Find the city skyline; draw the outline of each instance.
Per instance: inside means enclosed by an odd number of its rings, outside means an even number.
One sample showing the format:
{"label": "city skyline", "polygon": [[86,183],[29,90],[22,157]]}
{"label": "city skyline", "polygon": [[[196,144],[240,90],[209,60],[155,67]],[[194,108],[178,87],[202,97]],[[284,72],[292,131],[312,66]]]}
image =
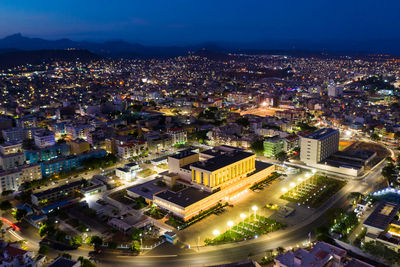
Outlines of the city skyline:
{"label": "city skyline", "polygon": [[3,0],[0,6],[0,266],[99,267],[135,266],[152,267],[238,267],[297,267],[324,266],[347,267],[400,266],[400,45],[398,13],[400,2],[393,1],[237,1],[149,1],[61,0],[15,1]]}
{"label": "city skyline", "polygon": [[190,45],[207,42],[225,43],[235,47],[269,49],[285,48],[330,50],[334,49],[347,50],[354,50],[354,46],[361,51],[389,52],[391,51],[378,51],[383,47],[382,42],[391,47],[398,39],[396,35],[400,26],[395,13],[400,4],[396,1],[386,1],[382,4],[375,1],[336,1],[331,3],[316,1],[281,1],[277,2],[259,1],[250,1],[243,5],[241,1],[207,1],[186,3],[182,1],[153,1],[145,2],[131,1],[103,2],[99,5],[97,1],[85,1],[84,5],[76,1],[58,1],[57,4],[51,1],[44,0],[36,2],[24,1],[18,4],[12,1],[3,1],[0,5],[0,36],[5,36],[20,32],[27,36],[51,39],[68,38],[74,40],[104,41],[117,39],[149,45]]}

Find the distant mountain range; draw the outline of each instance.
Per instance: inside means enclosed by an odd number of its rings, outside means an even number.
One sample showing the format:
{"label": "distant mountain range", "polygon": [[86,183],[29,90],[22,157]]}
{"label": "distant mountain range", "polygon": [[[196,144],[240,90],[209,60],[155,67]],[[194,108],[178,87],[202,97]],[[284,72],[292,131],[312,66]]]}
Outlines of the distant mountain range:
{"label": "distant mountain range", "polygon": [[6,51],[6,49],[0,49],[0,69],[6,69],[15,67],[27,64],[36,65],[43,63],[49,63],[57,61],[67,61],[71,62],[78,59],[82,62],[87,62],[101,59],[102,57],[86,50],[38,50],[22,51],[18,50]]}
{"label": "distant mountain range", "polygon": [[[88,60],[102,58],[126,58],[130,59],[135,58],[147,59],[156,58],[161,59],[187,55],[190,52],[214,60],[240,59],[228,53],[261,54],[288,55],[295,56],[332,57],[347,55],[357,57],[364,57],[369,52],[380,51],[384,52],[393,51],[394,54],[400,54],[400,48],[395,41],[379,42],[371,42],[370,50],[366,49],[365,42],[359,42],[347,43],[351,50],[344,50],[343,42],[338,41],[329,43],[330,45],[305,43],[298,42],[299,45],[295,48],[291,48],[288,42],[267,42],[242,45],[227,43],[205,43],[197,45],[187,46],[146,46],[136,43],[131,43],[121,40],[101,42],[77,41],[73,41],[69,39],[49,40],[38,38],[32,38],[26,37],[18,33],[6,37],[0,40],[0,68],[7,68],[20,65],[25,63],[36,64],[44,61],[59,60],[73,60],[77,58],[81,60]],[[267,47],[278,47],[281,49],[270,49]],[[259,49],[254,49],[254,47],[259,47]],[[332,49],[324,49],[328,47]]]}
{"label": "distant mountain range", "polygon": [[59,50],[71,48],[86,50],[105,57],[120,58],[142,58],[146,59],[151,58],[166,58],[186,55],[190,51],[196,51],[203,48],[214,51],[223,52],[226,50],[211,43],[206,43],[201,45],[180,47],[176,46],[146,46],[136,43],[131,43],[119,40],[115,41],[108,41],[101,43],[82,41],[74,41],[67,39],[51,40],[47,40],[39,38],[31,38],[23,36],[20,33],[8,36],[0,40],[0,53],[5,52],[9,52],[15,50],[47,50],[54,49]]}

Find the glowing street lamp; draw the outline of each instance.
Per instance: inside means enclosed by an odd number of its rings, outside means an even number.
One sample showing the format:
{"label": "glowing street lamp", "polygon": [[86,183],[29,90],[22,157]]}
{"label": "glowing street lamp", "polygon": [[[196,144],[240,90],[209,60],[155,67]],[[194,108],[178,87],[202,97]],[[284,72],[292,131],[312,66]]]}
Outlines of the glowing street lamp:
{"label": "glowing street lamp", "polygon": [[258,209],[258,207],[257,206],[253,206],[252,209],[254,211],[255,217],[256,219],[256,213]]}
{"label": "glowing street lamp", "polygon": [[286,193],[288,191],[287,188],[283,187],[285,188],[282,188],[282,192]]}
{"label": "glowing street lamp", "polygon": [[213,231],[213,235],[215,236],[219,236],[220,235],[220,231],[216,229]]}
{"label": "glowing street lamp", "polygon": [[291,188],[294,188],[295,187],[295,183],[293,182],[291,182],[290,185]]}
{"label": "glowing street lamp", "polygon": [[232,228],[234,224],[233,221],[228,221],[227,224],[229,228],[229,231],[231,231],[231,227]]}
{"label": "glowing street lamp", "polygon": [[246,217],[247,216],[243,213],[241,213],[240,216],[243,221],[244,224],[244,221]]}

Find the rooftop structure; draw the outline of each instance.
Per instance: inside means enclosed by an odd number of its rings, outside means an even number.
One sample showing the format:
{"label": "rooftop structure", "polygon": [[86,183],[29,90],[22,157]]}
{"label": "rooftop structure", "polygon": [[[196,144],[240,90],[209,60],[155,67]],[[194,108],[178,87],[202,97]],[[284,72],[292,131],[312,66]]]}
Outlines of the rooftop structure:
{"label": "rooftop structure", "polygon": [[329,128],[322,128],[324,129],[320,129],[306,136],[305,138],[319,140],[323,140],[330,137],[335,135],[338,134],[339,131],[335,129]]}
{"label": "rooftop structure", "polygon": [[166,190],[167,188],[157,185],[157,183],[163,181],[161,180],[163,179],[160,178],[153,180],[128,188],[127,191],[128,196],[135,197],[133,198],[140,197],[140,196],[145,198],[147,202],[152,202],[153,200],[153,196],[161,192]]}
{"label": "rooftop structure", "polygon": [[364,225],[369,228],[374,228],[378,230],[383,231],[387,228],[389,224],[393,221],[394,217],[400,209],[400,205],[395,203],[387,202],[381,202],[369,216],[364,222]]}
{"label": "rooftop structure", "polygon": [[60,256],[61,257],[58,257],[49,264],[48,267],[80,267],[81,265],[79,261],[75,261],[70,259],[65,258]]}
{"label": "rooftop structure", "polygon": [[191,187],[183,189],[177,192],[175,192],[168,190],[155,194],[158,198],[162,199],[165,201],[167,201],[184,208],[189,206],[211,195],[211,193],[202,191]]}
{"label": "rooftop structure", "polygon": [[345,267],[357,266],[362,267],[372,267],[372,265],[366,263],[359,260],[347,258],[347,251],[343,249],[324,242],[317,242],[310,251],[300,248],[293,251],[289,251],[276,257],[274,261],[275,262],[274,267],[309,267],[311,266],[316,267],[330,266]]}

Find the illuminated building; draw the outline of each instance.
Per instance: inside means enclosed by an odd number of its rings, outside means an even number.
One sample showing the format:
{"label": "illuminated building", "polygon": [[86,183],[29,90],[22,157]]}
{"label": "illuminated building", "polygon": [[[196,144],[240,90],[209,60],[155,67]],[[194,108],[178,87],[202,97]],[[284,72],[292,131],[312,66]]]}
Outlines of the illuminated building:
{"label": "illuminated building", "polygon": [[185,220],[187,220],[201,212],[210,208],[222,201],[226,202],[241,194],[255,183],[264,179],[275,170],[275,166],[267,163],[256,161],[254,154],[245,151],[237,148],[226,146],[222,146],[197,153],[187,150],[169,157],[168,161],[169,169],[169,174],[163,177],[167,180],[173,180],[170,184],[179,183],[190,186],[177,192],[168,190],[155,194],[153,198],[154,204],[164,209]]}
{"label": "illuminated building", "polygon": [[16,168],[12,170],[0,171],[0,192],[11,190],[17,191],[21,185],[25,182],[30,181],[41,179],[42,175],[41,168],[39,164],[33,164],[31,165],[27,165]]}
{"label": "illuminated building", "polygon": [[325,128],[316,131],[309,135],[301,138],[300,143],[301,150],[300,155],[300,160],[307,164],[308,163],[315,164],[320,162],[331,155],[338,151],[339,145],[339,130],[329,128]]}
{"label": "illuminated building", "polygon": [[374,241],[378,241],[384,244],[388,247],[398,252],[400,247],[400,223],[398,217],[400,214],[400,204],[389,202],[383,202],[380,203],[364,222],[364,226],[366,227],[367,231],[365,238],[365,242]]}
{"label": "illuminated building", "polygon": [[37,147],[42,148],[49,146],[53,146],[55,143],[55,136],[54,132],[48,130],[45,130],[41,131],[36,131],[33,136],[34,142]]}
{"label": "illuminated building", "polygon": [[279,153],[284,152],[284,140],[278,136],[274,136],[274,137],[267,138],[265,139],[263,144],[264,146],[264,156],[269,157],[275,158]]}
{"label": "illuminated building", "polygon": [[70,153],[70,149],[69,145],[65,144],[56,144],[53,146],[51,146],[43,148],[31,150],[25,150],[25,154],[26,160],[29,163],[34,163],[44,161],[52,160],[61,157],[65,157],[69,155]]}
{"label": "illuminated building", "polygon": [[68,144],[70,147],[71,154],[80,154],[86,152],[90,150],[90,145],[87,141],[77,138],[79,139],[72,140],[68,142]]}

